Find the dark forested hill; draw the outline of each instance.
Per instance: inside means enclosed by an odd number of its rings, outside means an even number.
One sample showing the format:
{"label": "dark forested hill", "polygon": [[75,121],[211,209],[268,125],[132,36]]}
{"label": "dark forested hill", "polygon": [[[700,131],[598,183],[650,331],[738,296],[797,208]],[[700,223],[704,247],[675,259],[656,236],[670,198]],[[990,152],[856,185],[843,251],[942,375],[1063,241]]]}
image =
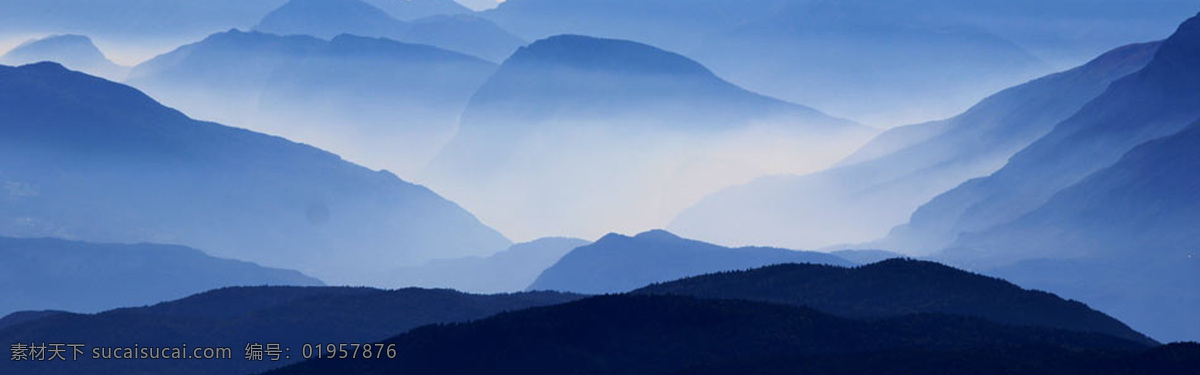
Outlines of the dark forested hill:
{"label": "dark forested hill", "polygon": [[1024,289],[1003,280],[971,273],[932,262],[901,259],[892,259],[868,265],[850,268],[810,264],[786,264],[745,271],[728,272],[694,277],[650,286],[637,290],[634,294],[663,294],[686,295],[707,298],[740,299],[805,306],[836,315],[857,318],[874,318],[924,313],[938,313],[979,317],[995,322],[1023,326],[1037,326],[1086,332],[1098,332],[1135,341],[1154,343],[1149,339],[1120,322],[1079,302],[1064,300],[1052,294]]}
{"label": "dark forested hill", "polygon": [[383,342],[395,345],[396,359],[338,361],[312,360],[270,374],[382,374],[386,373],[425,374],[668,374],[690,367],[734,361],[762,361],[777,357],[803,355],[825,356],[872,352],[855,360],[881,370],[889,367],[885,354],[911,350],[1003,352],[1017,348],[1044,347],[1055,353],[1083,350],[1143,350],[1146,346],[1106,336],[1045,329],[1002,326],[975,319],[941,315],[922,315],[871,321],[845,320],[805,308],[731,300],[704,300],[674,296],[619,296],[596,297],[565,304],[504,314],[472,323],[428,326]]}
{"label": "dark forested hill", "polygon": [[[130,373],[215,374],[250,374],[296,362],[303,357],[302,344],[365,343],[377,341],[425,324],[459,322],[483,318],[495,313],[576,300],[577,296],[555,293],[527,293],[496,295],[471,295],[449,290],[408,289],[382,290],[365,288],[297,287],[236,287],[216,290],[173,301],[146,307],[119,309],[92,315],[57,313],[0,328],[0,339],[7,343],[54,341],[84,343],[90,347],[154,347],[187,345],[191,347],[210,346],[231,348],[235,357],[225,360],[82,360],[68,363],[6,362],[4,368],[24,374]],[[245,345],[275,343],[290,348],[289,358],[276,361],[247,361],[243,356]]]}

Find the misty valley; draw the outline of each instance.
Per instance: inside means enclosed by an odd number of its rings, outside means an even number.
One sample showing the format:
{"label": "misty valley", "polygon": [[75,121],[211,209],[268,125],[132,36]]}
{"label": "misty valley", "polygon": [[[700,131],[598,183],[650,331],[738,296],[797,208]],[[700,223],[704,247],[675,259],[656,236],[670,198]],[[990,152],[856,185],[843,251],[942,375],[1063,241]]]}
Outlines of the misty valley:
{"label": "misty valley", "polygon": [[1200,374],[1200,5],[1191,0],[907,0],[155,0],[11,0],[0,4],[0,343],[10,349],[0,374],[755,374],[759,375],[944,374]]}

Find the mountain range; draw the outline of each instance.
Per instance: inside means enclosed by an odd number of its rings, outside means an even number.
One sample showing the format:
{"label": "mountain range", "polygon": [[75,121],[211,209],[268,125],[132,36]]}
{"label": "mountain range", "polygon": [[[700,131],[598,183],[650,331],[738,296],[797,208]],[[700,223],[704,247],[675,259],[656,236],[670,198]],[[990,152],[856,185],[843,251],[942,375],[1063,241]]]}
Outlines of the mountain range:
{"label": "mountain range", "polygon": [[96,40],[110,56],[122,64],[131,65],[162,52],[221,30],[250,27],[270,11],[284,4],[288,0],[219,0],[199,2],[188,0],[116,0],[101,2],[85,0],[9,0],[4,2],[4,11],[0,16],[0,42],[7,38],[25,39],[49,35],[68,34],[86,35]]}
{"label": "mountain range", "polygon": [[1200,186],[1196,173],[1179,172],[1199,169],[1200,121],[1177,134],[1138,146],[1111,167],[1103,169],[1055,195],[1044,205],[1017,220],[963,239],[962,244],[941,254],[947,260],[967,264],[1000,256],[1020,256],[1032,259],[992,269],[988,272],[1031,286],[1072,296],[1104,310],[1155,336],[1168,340],[1194,340],[1200,336],[1200,330],[1191,325],[1179,326],[1175,322],[1186,321],[1200,311],[1200,291],[1181,286],[1200,285],[1200,253],[1195,246],[1200,239],[1187,223],[1196,222],[1200,208],[1194,194]]}
{"label": "mountain range", "polygon": [[[776,16],[788,7],[841,6],[848,10],[873,9],[888,22],[899,20],[920,24],[956,24],[983,30],[1015,43],[1041,59],[1063,68],[1079,64],[1115,46],[1164,38],[1170,29],[1196,11],[1194,2],[1186,0],[1154,0],[1149,2],[1122,0],[1098,3],[1081,0],[1047,2],[1034,0],[953,2],[930,0],[881,1],[877,0],[847,0],[834,2],[817,0],[758,0],[735,2],[708,0],[681,2],[665,0],[507,0],[495,9],[482,12],[484,16],[527,39],[538,39],[558,34],[571,33],[635,40],[672,50],[690,53],[712,36]],[[852,15],[862,14],[847,13],[847,19],[853,21]]]}
{"label": "mountain range", "polygon": [[874,319],[916,314],[943,314],[975,317],[1013,326],[1032,326],[1086,332],[1095,332],[1153,345],[1154,341],[1117,320],[1076,301],[1065,300],[1049,293],[1025,289],[1003,280],[971,273],[933,262],[904,259],[892,259],[876,263],[850,268],[816,264],[784,264],[743,271],[722,272],[652,285],[636,290],[632,294],[667,295],[681,295],[712,299],[740,299],[807,307],[842,317],[861,319]]}
{"label": "mountain range", "polygon": [[958,24],[950,19],[932,20],[890,11],[876,1],[860,4],[853,2],[816,1],[781,3],[771,14],[710,35],[689,55],[704,63],[720,75],[749,89],[786,100],[811,105],[835,115],[848,117],[867,124],[887,127],[948,116],[959,112],[991,93],[1052,71],[1051,67],[1018,45],[981,27]]}
{"label": "mountain range", "polygon": [[342,35],[327,41],[307,36],[285,36],[230,30],[164,54],[135,67],[128,82],[190,115],[278,135],[334,151],[349,160],[375,168],[391,170],[408,177],[418,172],[455,133],[459,116],[471,95],[495,69],[495,65],[477,58],[424,45],[403,43],[384,39]]}
{"label": "mountain range", "polygon": [[438,191],[469,207],[485,221],[517,239],[559,235],[594,238],[613,231],[639,231],[662,226],[675,213],[711,191],[748,180],[763,173],[816,169],[834,161],[833,156],[856,147],[874,132],[869,128],[822,114],[817,110],[752,93],[725,81],[687,57],[635,42],[564,34],[538,41],[515,52],[476,92],[463,112],[458,133],[430,164],[425,180]]}
{"label": "mountain range", "polygon": [[252,126],[332,150],[349,159],[376,168],[388,169],[410,178],[418,178],[426,165],[456,133],[459,116],[471,95],[496,69],[494,64],[474,57],[425,45],[403,43],[386,39],[340,35],[315,53],[279,66],[266,82],[258,101],[258,115],[251,122]]}
{"label": "mountain range", "polygon": [[[427,326],[381,342],[385,345],[395,344],[396,358],[387,360],[312,360],[273,371],[268,374],[367,374],[390,373],[423,374],[468,374],[485,372],[495,374],[564,373],[583,374],[674,374],[698,367],[716,366],[736,362],[761,362],[798,356],[853,358],[850,362],[830,363],[834,368],[867,367],[866,373],[906,373],[894,366],[917,362],[912,358],[901,364],[888,359],[912,351],[942,352],[937,358],[954,358],[961,352],[985,353],[1029,366],[1018,353],[1033,349],[1046,354],[1044,363],[1036,364],[1019,373],[1049,373],[1038,369],[1058,365],[1080,369],[1097,368],[1114,373],[1135,374],[1155,368],[1193,364],[1200,347],[1191,345],[1155,349],[1181,352],[1125,369],[1104,367],[1101,363],[1116,362],[1148,352],[1149,346],[1107,336],[1041,328],[1000,325],[977,319],[944,315],[918,315],[876,320],[850,320],[827,315],[808,308],[737,300],[709,300],[686,297],[613,295],[594,297],[565,304],[507,313],[465,324]],[[991,370],[992,360],[979,363],[966,362],[953,373],[967,374]],[[1062,359],[1077,355],[1088,359],[1080,363]],[[792,370],[801,373],[809,366],[801,364]]]}
{"label": "mountain range", "polygon": [[[342,34],[348,34],[371,37],[382,37],[412,43],[429,44],[481,57],[493,61],[501,61],[525,42],[489,21],[461,11],[450,11],[446,13],[427,12],[426,16],[405,21],[395,18],[386,11],[361,0],[293,0],[264,16],[254,29],[258,31],[282,35],[309,35],[328,40]],[[376,0],[375,3],[391,4],[408,3],[404,0]],[[394,5],[386,5],[393,12],[399,12]],[[432,0],[421,0],[432,5]],[[400,7],[416,6],[405,4]]]}
{"label": "mountain range", "polygon": [[453,0],[367,0],[368,4],[383,10],[393,17],[400,20],[406,21],[433,16],[468,14],[474,13],[473,11]]}
{"label": "mountain range", "polygon": [[1192,67],[1200,62],[1200,16],[1186,21],[1159,49],[1144,68],[1111,84],[1107,90],[1036,142],[1014,155],[1004,167],[992,175],[972,180],[936,197],[915,212],[908,224],[894,228],[886,238],[874,244],[884,248],[932,251],[935,259],[998,275],[1084,301],[1103,309],[1149,335],[1168,340],[1196,339],[1197,331],[1172,323],[1195,314],[1200,298],[1195,291],[1178,286],[1196,283],[1196,263],[1190,257],[1198,240],[1189,225],[1195,203],[1188,187],[1196,184],[1190,173],[1195,124],[1200,117],[1200,77]]}
{"label": "mountain range", "polygon": [[52,239],[24,239],[0,237],[0,285],[6,292],[0,307],[0,316],[19,310],[65,310],[90,313],[119,307],[144,305],[177,298],[217,288],[238,285],[283,285],[316,286],[323,282],[294,271],[267,268],[251,263],[211,257],[198,250],[180,246],[145,244],[128,245],[116,244],[98,244]]}
{"label": "mountain range", "polygon": [[80,35],[54,35],[43,38],[29,40],[4,54],[0,59],[0,64],[16,66],[45,61],[53,61],[72,69],[113,80],[122,80],[130,68],[118,65],[109,60],[95,45],[90,38]]}
{"label": "mountain range", "polygon": [[1001,168],[1010,157],[1048,132],[1106,90],[1111,83],[1144,67],[1159,48],[1158,42],[1122,47],[1109,52],[1080,67],[1051,75],[1002,91],[982,101],[964,113],[949,119],[894,128],[881,134],[832,168],[807,175],[761,177],[748,184],[727,189],[707,197],[675,218],[669,228],[683,235],[724,244],[755,243],[801,248],[815,248],[865,242],[885,236],[889,229],[905,222],[918,207],[940,194],[972,178],[986,176]]}
{"label": "mountain range", "polygon": [[[892,248],[936,250],[953,244],[964,233],[980,232],[1019,218],[1043,205],[1054,195],[1099,170],[1112,165],[1131,149],[1144,142],[1176,133],[1200,117],[1200,107],[1193,105],[1200,101],[1200,74],[1187,67],[1200,61],[1200,18],[1194,18],[1181,25],[1179,30],[1162,44],[1146,67],[1113,83],[1107,90],[1069,118],[1058,124],[1047,134],[1013,156],[1004,167],[989,176],[969,181],[935,198],[918,209],[907,224],[896,228],[881,242]],[[976,261],[991,264],[1027,255],[1015,250],[995,254],[999,259]]]}
{"label": "mountain range", "polygon": [[54,237],[97,242],[147,242],[180,244],[198,248],[216,256],[245,260],[268,266],[296,269],[331,283],[349,283],[366,277],[372,271],[434,259],[489,254],[509,247],[510,241],[463,209],[426,188],[403,181],[391,173],[374,171],[347,162],[333,154],[280,138],[191,119],[132,88],[69,70],[51,62],[17,67],[0,67],[0,123],[6,124],[0,131],[0,182],[7,193],[0,196],[0,235],[19,237]]}
{"label": "mountain range", "polygon": [[737,85],[775,97],[812,106],[871,125],[886,127],[952,116],[992,92],[1053,71],[1077,65],[1115,46],[1161,39],[1170,33],[1169,25],[1175,25],[1195,10],[1195,4],[1185,0],[1154,0],[1151,7],[1142,2],[1123,0],[1099,3],[1082,1],[1000,1],[950,2],[923,0],[889,1],[760,0],[733,2],[709,0],[681,2],[666,1],[512,0],[481,14],[528,40],[563,34],[579,34],[639,41],[694,57]]}
{"label": "mountain range", "polygon": [[[0,52],[0,95],[0,288],[0,342],[12,343],[13,361],[0,361],[2,374],[156,373],[207,374],[956,374],[1194,374],[1200,367],[1200,230],[1200,22],[1195,0],[688,0],[496,0],[495,9],[448,0],[110,0],[4,0],[0,6]],[[229,347],[234,358],[206,361],[136,360],[19,361],[20,345],[82,343],[90,348]],[[388,347],[370,358],[322,359],[342,343]],[[254,344],[281,345],[280,360],[257,361],[242,355]]]}
{"label": "mountain range", "polygon": [[[2,368],[24,374],[56,374],[132,372],[186,374],[253,374],[299,361],[303,356],[303,344],[320,345],[332,343],[371,343],[424,325],[471,321],[501,312],[562,303],[578,299],[573,295],[554,293],[527,293],[496,295],[473,295],[447,290],[407,289],[392,290],[334,287],[237,287],[219,289],[151,306],[111,310],[96,314],[52,313],[21,317],[7,317],[0,321],[23,321],[0,326],[0,339],[10,343],[52,340],[87,344],[90,350],[77,361],[60,363],[17,362],[7,361]],[[228,347],[235,355],[230,359],[194,360],[109,360],[91,358],[90,348],[133,346],[136,342],[142,348],[187,345],[191,347]],[[274,362],[268,354],[263,361],[244,360],[244,347],[254,343],[265,345],[273,343],[289,349]]]}
{"label": "mountain range", "polygon": [[447,288],[474,293],[509,293],[525,290],[546,269],[553,265],[566,254],[579,247],[589,245],[588,241],[569,238],[544,238],[529,242],[516,244],[504,251],[485,257],[468,257],[464,258],[435,260],[420,265],[398,268],[382,276],[381,284],[405,287],[420,287]]}
{"label": "mountain range", "polygon": [[656,230],[629,237],[611,233],[593,243],[572,250],[538,276],[528,290],[549,290],[589,294],[620,293],[631,291],[649,284],[715,272],[745,269],[783,263],[808,263],[847,266],[853,263],[829,254],[781,249],[748,247],[734,249],[681,238],[665,231]]}

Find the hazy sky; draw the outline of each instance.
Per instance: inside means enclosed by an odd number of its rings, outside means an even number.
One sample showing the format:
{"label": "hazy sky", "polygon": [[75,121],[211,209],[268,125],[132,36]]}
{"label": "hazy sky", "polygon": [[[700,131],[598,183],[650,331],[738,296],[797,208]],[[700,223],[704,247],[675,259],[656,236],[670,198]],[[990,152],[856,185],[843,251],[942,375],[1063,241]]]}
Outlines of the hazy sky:
{"label": "hazy sky", "polygon": [[474,10],[483,10],[493,8],[505,0],[454,0],[465,6]]}

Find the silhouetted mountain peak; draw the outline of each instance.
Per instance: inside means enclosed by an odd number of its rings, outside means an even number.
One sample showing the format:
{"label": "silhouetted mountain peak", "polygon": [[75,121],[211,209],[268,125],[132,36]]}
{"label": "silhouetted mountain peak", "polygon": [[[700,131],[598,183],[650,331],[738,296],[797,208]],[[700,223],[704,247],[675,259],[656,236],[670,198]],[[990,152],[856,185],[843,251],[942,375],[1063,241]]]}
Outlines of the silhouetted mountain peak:
{"label": "silhouetted mountain peak", "polygon": [[961,273],[965,272],[936,262],[901,257],[897,258],[888,259],[862,266],[863,269],[899,269],[914,270],[918,269],[927,271],[938,272],[948,272]]}
{"label": "silhouetted mountain peak", "polygon": [[1184,22],[1171,37],[1163,43],[1153,61],[1142,74],[1148,79],[1152,79],[1162,82],[1174,82],[1178,84],[1195,85],[1200,84],[1200,74],[1196,74],[1196,67],[1200,65],[1200,14]]}
{"label": "silhouetted mountain peak", "polygon": [[254,29],[281,34],[307,34],[322,38],[331,38],[341,33],[348,32],[358,34],[376,35],[380,33],[387,34],[403,31],[404,22],[394,18],[384,11],[360,0],[293,0],[266,15]]}
{"label": "silhouetted mountain peak", "polygon": [[[185,118],[183,114],[161,105],[145,94],[133,88],[83,73],[71,70],[56,62],[39,62],[18,67],[0,67],[0,97],[11,95],[20,96],[22,100],[35,100],[31,97],[40,95],[66,97],[71,97],[90,109],[100,110],[109,105],[128,105],[132,108],[153,110],[157,111],[156,116],[170,116],[177,120]],[[22,122],[15,127],[47,126],[50,124]],[[86,127],[90,125],[81,123],[72,123],[70,127]],[[51,86],[43,85],[52,82]]]}
{"label": "silhouetted mountain peak", "polygon": [[653,230],[630,237],[618,234],[609,234],[592,244],[575,248],[542,273],[528,289],[533,290],[553,290],[592,294],[626,292],[654,283],[714,272],[760,267],[765,265],[789,263],[808,263],[847,266],[855,264],[830,254],[773,248],[752,247],[730,248],[680,237],[663,230]]}
{"label": "silhouetted mountain peak", "polygon": [[18,46],[8,53],[8,55],[17,55],[30,52],[51,50],[56,51],[67,51],[78,54],[85,54],[87,58],[92,58],[98,60],[106,60],[102,52],[98,49],[90,38],[84,35],[68,34],[48,36],[44,38],[27,41]]}
{"label": "silhouetted mountain peak", "polygon": [[393,17],[402,20],[410,20],[433,16],[469,14],[473,12],[471,10],[453,0],[367,0],[368,3],[386,12]]}
{"label": "silhouetted mountain peak", "polygon": [[614,246],[626,246],[632,244],[704,244],[697,241],[682,238],[665,230],[656,229],[637,234],[633,236],[628,236],[616,233],[609,233],[598,240],[593,244],[603,247],[611,245]]}
{"label": "silhouetted mountain peak", "polygon": [[329,52],[334,55],[343,56],[351,55],[362,56],[385,56],[397,61],[409,61],[434,63],[440,61],[454,61],[459,62],[468,60],[482,64],[493,64],[477,57],[436,47],[431,45],[408,43],[386,38],[361,36],[350,34],[340,34],[331,39]]}
{"label": "silhouetted mountain peak", "polygon": [[648,240],[665,241],[670,241],[683,240],[682,238],[676,235],[665,230],[660,229],[656,229],[645,232],[639,234],[635,236],[635,238]]}
{"label": "silhouetted mountain peak", "polygon": [[315,40],[316,38],[309,36],[298,35],[288,36],[281,36],[254,30],[244,31],[237,28],[233,28],[223,32],[212,34],[205,38],[202,42],[233,41],[251,41],[278,40],[281,38],[304,39],[310,39]]}
{"label": "silhouetted mountain peak", "polygon": [[542,64],[581,70],[631,74],[713,75],[708,69],[686,57],[651,46],[631,41],[599,38],[579,35],[559,35],[537,41],[530,45],[519,50],[508,61],[513,64]]}
{"label": "silhouetted mountain peak", "polygon": [[[250,48],[261,50],[267,50],[269,46],[310,48],[321,45],[324,41],[315,37],[306,35],[291,35],[285,36],[254,30],[244,31],[235,27],[226,31],[210,34],[200,41],[180,47],[174,51],[163,54],[137,66],[135,70],[145,70],[146,66],[152,66],[164,59],[179,58],[198,49],[227,51],[239,53],[244,53],[244,49]],[[243,54],[238,56],[250,57]]]}
{"label": "silhouetted mountain peak", "polygon": [[15,68],[24,73],[31,74],[71,74],[70,70],[66,68],[61,64],[53,61],[42,61],[23,65]]}
{"label": "silhouetted mountain peak", "polygon": [[633,292],[643,294],[679,294],[705,298],[740,299],[805,306],[837,315],[854,318],[874,318],[915,314],[948,314],[978,317],[1006,324],[1049,327],[1086,332],[1099,332],[1148,344],[1155,342],[1120,322],[1079,302],[1066,300],[1045,292],[1025,289],[1001,279],[976,274],[934,262],[896,258],[858,267],[843,267],[813,264],[780,264],[743,271],[722,272],[651,285]]}

